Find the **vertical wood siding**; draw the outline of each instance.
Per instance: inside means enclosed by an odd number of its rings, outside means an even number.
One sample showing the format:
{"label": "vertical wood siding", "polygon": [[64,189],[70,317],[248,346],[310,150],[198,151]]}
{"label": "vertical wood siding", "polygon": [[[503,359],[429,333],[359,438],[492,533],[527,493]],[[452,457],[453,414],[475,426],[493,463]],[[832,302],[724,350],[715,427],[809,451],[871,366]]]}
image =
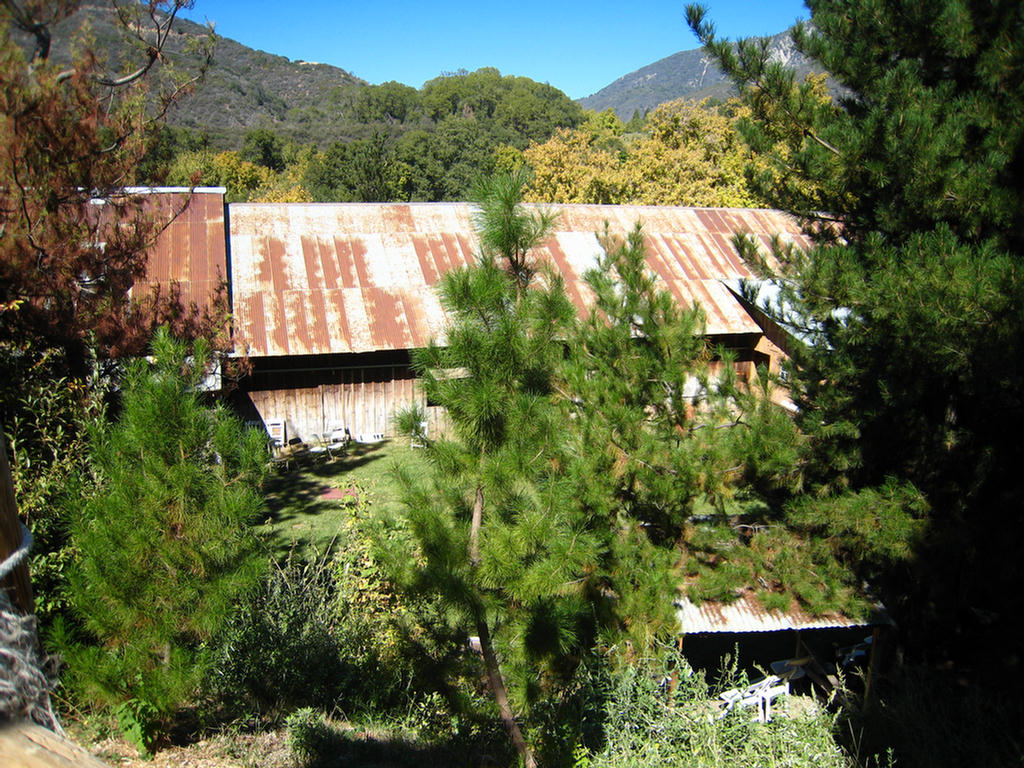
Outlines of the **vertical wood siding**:
{"label": "vertical wood siding", "polygon": [[430,436],[442,434],[447,428],[447,418],[442,409],[435,407],[426,408],[426,399],[418,389],[414,378],[399,378],[368,380],[359,370],[342,372],[343,382],[299,388],[250,391],[248,395],[263,421],[287,420],[289,436],[309,441],[312,434],[330,433],[334,429],[347,428],[353,436],[381,434],[390,437],[395,436],[394,413],[417,403],[427,409]]}

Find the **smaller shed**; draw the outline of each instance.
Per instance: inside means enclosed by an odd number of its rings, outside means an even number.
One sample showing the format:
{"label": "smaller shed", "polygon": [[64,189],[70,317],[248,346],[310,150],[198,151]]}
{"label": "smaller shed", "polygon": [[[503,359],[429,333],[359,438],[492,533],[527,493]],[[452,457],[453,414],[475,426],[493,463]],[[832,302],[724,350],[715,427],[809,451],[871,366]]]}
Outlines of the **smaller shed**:
{"label": "smaller shed", "polygon": [[147,211],[151,214],[160,230],[149,252],[146,275],[134,281],[133,294],[139,299],[157,290],[167,290],[173,283],[180,291],[181,300],[187,305],[195,304],[200,310],[209,308],[219,289],[229,281],[224,196],[227,190],[222,187],[159,187],[155,188],[130,188],[127,192],[145,196]]}
{"label": "smaller shed", "polygon": [[698,605],[684,596],[677,599],[676,605],[683,645],[692,664],[707,669],[717,669],[724,654],[739,653],[739,663],[751,671],[766,671],[771,662],[783,659],[812,657],[816,663],[807,669],[813,680],[824,687],[834,686],[836,681],[832,674],[838,654],[858,646],[864,648],[870,677],[880,640],[880,630],[893,623],[884,607],[879,603],[862,619],[836,613],[815,617],[795,603],[788,611],[770,611],[765,609],[753,590],[746,590],[732,603],[707,601]]}

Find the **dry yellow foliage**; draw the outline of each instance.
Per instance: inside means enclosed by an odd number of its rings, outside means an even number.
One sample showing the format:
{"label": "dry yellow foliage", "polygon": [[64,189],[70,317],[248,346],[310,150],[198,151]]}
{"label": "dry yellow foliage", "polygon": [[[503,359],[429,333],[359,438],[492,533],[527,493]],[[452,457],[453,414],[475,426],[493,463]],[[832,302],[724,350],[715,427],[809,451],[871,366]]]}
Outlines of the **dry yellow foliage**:
{"label": "dry yellow foliage", "polygon": [[523,153],[535,176],[527,192],[528,201],[556,203],[623,203],[727,207],[756,207],[762,204],[747,184],[744,168],[755,162],[735,128],[745,109],[735,102],[716,109],[703,102],[677,100],[660,105],[648,118],[646,134],[627,144],[618,139],[615,125],[597,115],[578,130],[560,130],[547,142],[532,145]]}

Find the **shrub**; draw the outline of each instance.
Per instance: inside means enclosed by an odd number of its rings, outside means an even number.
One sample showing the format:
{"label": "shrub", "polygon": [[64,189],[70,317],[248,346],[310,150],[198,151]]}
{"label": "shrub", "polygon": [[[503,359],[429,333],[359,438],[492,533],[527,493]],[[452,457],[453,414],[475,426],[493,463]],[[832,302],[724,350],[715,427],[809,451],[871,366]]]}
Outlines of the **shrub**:
{"label": "shrub", "polygon": [[[354,482],[341,502],[346,513],[337,531],[333,559],[328,553],[306,561],[294,549],[282,563],[273,565],[265,580],[241,602],[210,645],[213,661],[210,692],[235,716],[276,716],[300,707],[316,707],[328,711],[339,706],[349,713],[404,709],[416,692],[412,682],[438,646],[427,627],[392,590],[374,556],[367,530],[371,523],[369,493]],[[428,673],[419,677],[427,693],[438,688]]]}
{"label": "shrub", "polygon": [[233,715],[266,715],[301,707],[329,708],[351,678],[358,673],[343,662],[344,649],[340,642],[333,568],[325,558],[306,563],[290,555],[283,564],[273,566],[263,582],[242,601],[212,643],[211,690]]}
{"label": "shrub", "polygon": [[[693,670],[679,652],[669,647],[657,656],[627,660],[610,656],[580,672],[585,678],[579,687],[580,700],[570,707],[563,707],[561,762],[600,768],[646,768],[652,766],[745,766],[764,765],[815,768],[845,768],[849,762],[833,736],[835,717],[813,706],[806,715],[777,716],[769,723],[752,722],[749,710],[734,710],[720,720],[714,691],[701,672]],[[726,672],[721,683],[726,686],[746,682]],[[554,732],[550,723],[545,726],[548,734]]]}
{"label": "shrub", "polygon": [[288,734],[288,743],[293,756],[299,765],[315,765],[323,761],[335,737],[329,726],[325,723],[321,714],[308,706],[292,712],[286,719],[285,723]]}

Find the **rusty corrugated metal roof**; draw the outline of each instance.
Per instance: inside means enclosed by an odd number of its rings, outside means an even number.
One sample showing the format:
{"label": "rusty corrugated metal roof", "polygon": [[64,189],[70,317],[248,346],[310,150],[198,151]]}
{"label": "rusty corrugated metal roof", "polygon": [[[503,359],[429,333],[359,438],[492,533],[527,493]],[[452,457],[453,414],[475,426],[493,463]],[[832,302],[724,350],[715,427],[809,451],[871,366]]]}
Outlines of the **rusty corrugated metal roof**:
{"label": "rusty corrugated metal roof", "polygon": [[175,282],[179,286],[182,298],[187,304],[194,303],[200,308],[209,307],[219,285],[227,279],[224,188],[197,188],[191,192],[179,189],[135,190],[139,194],[146,194],[147,212],[152,213],[160,225],[169,222],[149,250],[146,277],[135,282],[133,291],[138,298],[147,295],[158,285],[166,287]]}
{"label": "rusty corrugated metal roof", "polygon": [[883,607],[877,606],[866,619],[856,619],[839,614],[814,616],[796,605],[787,611],[767,611],[753,592],[747,591],[732,603],[706,602],[698,605],[683,597],[676,601],[677,614],[682,634],[767,632],[786,630],[803,630],[833,628],[846,628],[887,624],[892,623]]}
{"label": "rusty corrugated metal roof", "polygon": [[[230,204],[229,209],[236,342],[253,356],[360,352],[421,347],[442,334],[446,321],[434,288],[442,274],[453,267],[474,263],[477,244],[470,203],[255,204]],[[648,245],[648,264],[663,285],[683,304],[699,303],[706,313],[708,334],[759,333],[760,328],[721,281],[751,276],[730,243],[735,232],[750,233],[766,248],[773,234],[804,247],[808,245],[795,220],[777,211],[644,206],[546,205],[559,214],[553,237],[534,254],[555,264],[564,277],[569,297],[583,310],[590,294],[582,278],[602,251],[597,234],[608,224],[612,234],[625,235],[641,220]]]}

